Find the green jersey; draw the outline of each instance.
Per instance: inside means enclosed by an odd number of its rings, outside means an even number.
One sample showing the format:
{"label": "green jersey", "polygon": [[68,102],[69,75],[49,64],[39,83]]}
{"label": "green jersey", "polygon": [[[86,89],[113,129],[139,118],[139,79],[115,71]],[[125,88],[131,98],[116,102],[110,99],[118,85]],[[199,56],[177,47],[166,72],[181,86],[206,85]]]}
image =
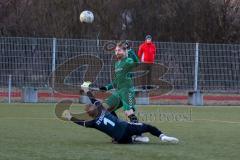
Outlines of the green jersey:
{"label": "green jersey", "polygon": [[132,69],[138,65],[139,61],[138,57],[136,55],[133,50],[134,49],[130,49],[128,52],[128,57],[126,57],[121,60],[116,62],[114,67],[115,73],[114,78],[111,84],[109,84],[106,86],[108,90],[113,88],[120,89],[125,88],[129,88],[133,87],[132,77],[129,73]]}

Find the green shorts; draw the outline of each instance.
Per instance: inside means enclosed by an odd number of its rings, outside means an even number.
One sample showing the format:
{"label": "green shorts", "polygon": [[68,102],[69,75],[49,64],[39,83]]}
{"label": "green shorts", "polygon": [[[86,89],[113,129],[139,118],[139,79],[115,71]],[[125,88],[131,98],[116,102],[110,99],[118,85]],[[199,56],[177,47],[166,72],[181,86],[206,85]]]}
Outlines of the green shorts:
{"label": "green shorts", "polygon": [[120,108],[122,107],[124,111],[132,109],[135,110],[135,93],[133,88],[124,88],[116,91],[104,101],[111,109],[111,111],[115,111]]}

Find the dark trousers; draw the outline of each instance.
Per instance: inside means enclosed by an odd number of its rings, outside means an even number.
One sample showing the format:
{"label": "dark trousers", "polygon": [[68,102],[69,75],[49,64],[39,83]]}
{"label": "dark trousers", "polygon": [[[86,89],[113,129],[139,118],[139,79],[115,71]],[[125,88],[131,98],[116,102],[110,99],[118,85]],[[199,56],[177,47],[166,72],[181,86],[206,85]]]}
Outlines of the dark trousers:
{"label": "dark trousers", "polygon": [[127,128],[123,136],[118,142],[119,143],[132,143],[132,136],[135,135],[140,135],[144,133],[148,132],[154,136],[158,137],[163,133],[160,130],[153,126],[148,124],[142,123],[129,123]]}
{"label": "dark trousers", "polygon": [[152,67],[153,64],[144,63],[143,66],[143,70],[148,72],[147,73],[145,76],[141,78],[142,80],[141,84],[143,85],[143,89],[150,89],[150,85],[152,85],[152,71],[153,65]]}

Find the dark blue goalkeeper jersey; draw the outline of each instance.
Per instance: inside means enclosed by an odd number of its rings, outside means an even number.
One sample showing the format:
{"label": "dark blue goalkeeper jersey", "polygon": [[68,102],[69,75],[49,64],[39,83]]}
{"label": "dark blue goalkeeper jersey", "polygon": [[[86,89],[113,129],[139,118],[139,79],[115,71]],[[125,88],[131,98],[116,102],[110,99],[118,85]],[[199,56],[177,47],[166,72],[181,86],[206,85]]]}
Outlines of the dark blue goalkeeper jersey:
{"label": "dark blue goalkeeper jersey", "polygon": [[121,139],[123,136],[127,128],[128,124],[128,122],[121,120],[116,117],[106,110],[102,110],[98,117],[93,120],[89,121],[76,121],[77,124],[85,126],[85,127],[94,128],[102,132],[103,132],[113,138],[117,141]]}

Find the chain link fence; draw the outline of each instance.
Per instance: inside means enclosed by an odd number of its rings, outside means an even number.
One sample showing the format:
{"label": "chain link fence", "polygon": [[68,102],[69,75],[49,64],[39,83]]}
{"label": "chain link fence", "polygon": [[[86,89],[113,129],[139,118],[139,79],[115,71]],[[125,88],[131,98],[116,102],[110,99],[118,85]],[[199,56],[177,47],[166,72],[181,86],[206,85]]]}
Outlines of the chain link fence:
{"label": "chain link fence", "polygon": [[[113,72],[114,56],[111,49],[116,41],[104,40],[72,39],[36,38],[0,37],[0,101],[7,101],[11,97],[13,101],[22,101],[24,88],[33,88],[39,92],[40,97],[37,102],[49,102],[56,101],[56,87],[60,81],[64,85],[68,85],[74,87],[79,86],[86,78],[93,81],[96,88],[111,82]],[[156,75],[155,79],[162,81],[161,85],[171,84],[171,89],[164,94],[185,94],[190,91],[199,90],[205,93],[219,93],[232,94],[240,92],[240,45],[226,44],[207,44],[164,42],[155,42],[157,49],[157,53],[155,63],[159,64],[154,71]],[[131,44],[136,53],[141,41],[131,41]],[[164,71],[158,74],[163,67]],[[55,72],[60,70],[64,72]],[[161,90],[161,86],[157,89]]]}

